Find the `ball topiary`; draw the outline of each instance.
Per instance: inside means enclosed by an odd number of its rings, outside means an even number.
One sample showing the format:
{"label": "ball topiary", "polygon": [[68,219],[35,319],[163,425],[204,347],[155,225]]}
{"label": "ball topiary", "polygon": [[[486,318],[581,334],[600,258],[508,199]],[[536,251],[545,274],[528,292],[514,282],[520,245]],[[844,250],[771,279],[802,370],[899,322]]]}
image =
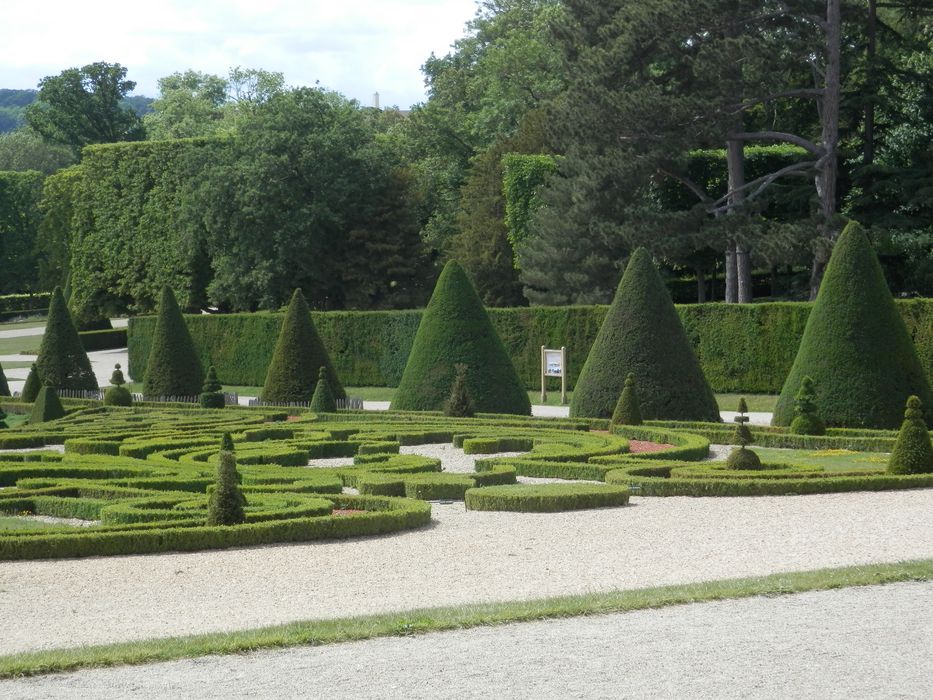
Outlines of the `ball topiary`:
{"label": "ball topiary", "polygon": [[57,393],[53,387],[46,385],[39,390],[30,415],[29,423],[32,424],[50,421],[64,417],[66,413],[62,405]]}
{"label": "ball topiary", "polygon": [[217,379],[215,368],[212,364],[209,369],[202,388],[202,392],[199,397],[201,407],[211,409],[221,409],[225,407],[225,398],[221,390],[222,386]]}
{"label": "ball topiary", "polygon": [[104,395],[104,405],[117,406],[132,406],[132,396],[128,389],[124,388],[125,379],[121,369],[121,365],[117,363],[110,379],[111,387],[107,388]]}
{"label": "ball topiary", "polygon": [[812,378],[804,376],[801,381],[800,388],[795,397],[795,416],[790,426],[790,433],[804,435],[824,435],[826,431],[825,425],[817,412]]}
{"label": "ball topiary", "polygon": [[638,377],[638,391],[641,416],[645,419],[720,421],[719,409],[669,295],[647,251],[639,248],[632,255],[613,300],[581,371],[573,393],[570,409],[570,416],[610,418],[624,386],[624,380],[629,372]]}
{"label": "ball topiary", "polygon": [[203,368],[183,316],[171,288],[165,285],[162,291],[143,387],[143,394],[147,397],[195,396],[200,393],[204,378]]}
{"label": "ball topiary", "polygon": [[392,403],[394,410],[438,411],[443,409],[454,381],[456,363],[464,363],[475,369],[467,376],[467,386],[477,411],[529,415],[531,411],[528,395],[502,342],[492,324],[466,273],[456,261],[449,261],[440,275],[431,298],[422,316],[404,372]]}
{"label": "ball topiary", "polygon": [[52,294],[46,326],[42,339],[36,363],[36,368],[40,384],[62,389],[87,390],[92,391],[98,389],[98,384],[89,359],[83,346],[60,288],[56,287]]}
{"label": "ball topiary", "polygon": [[794,418],[794,400],[804,376],[813,377],[815,402],[827,426],[895,428],[900,424],[903,396],[917,395],[926,406],[933,406],[933,393],[905,324],[894,303],[872,245],[859,225],[853,221],[845,229],[836,243],[816,300],[810,313],[799,349],[774,411],[773,425],[788,426]]}
{"label": "ball topiary", "polygon": [[0,366],[0,396],[4,396],[7,397],[11,396],[11,392],[8,383],[7,379],[3,371],[2,366]]}
{"label": "ball topiary", "polygon": [[322,366],[319,370],[318,378],[310,404],[310,409],[315,412],[322,413],[331,413],[336,412],[337,408],[335,398],[330,386],[327,369]]}
{"label": "ball topiary", "polygon": [[619,398],[612,416],[611,423],[615,425],[641,425],[643,422],[641,415],[640,406],[635,383],[635,378],[633,373],[629,373],[626,378],[623,390]]}
{"label": "ball topiary", "polygon": [[923,417],[922,402],[917,396],[910,396],[907,402],[903,422],[897,436],[887,467],[888,472],[896,474],[906,474],[933,473],[933,447],[928,429]]}
{"label": "ball topiary", "polygon": [[318,381],[320,368],[325,366],[331,391],[335,398],[346,399],[345,392],[311,317],[305,298],[300,289],[295,289],[284,317],[271,362],[268,368],[262,392],[263,401],[273,403],[290,403],[307,401],[313,395]]}
{"label": "ball topiary", "polygon": [[744,447],[740,447],[731,451],[727,459],[726,464],[727,468],[739,470],[751,470],[760,469],[762,466],[759,456],[755,452]]}
{"label": "ball topiary", "polygon": [[449,398],[445,404],[444,409],[444,415],[451,417],[473,417],[475,414],[475,405],[470,395],[467,380],[467,372],[468,366],[462,362],[455,365],[455,375]]}
{"label": "ball topiary", "polygon": [[224,525],[236,525],[246,521],[244,510],[246,500],[239,486],[240,482],[240,476],[236,468],[235,452],[225,448],[233,443],[229,438],[229,434],[225,434],[221,444],[215,484],[209,491],[207,525],[211,526]]}
{"label": "ball topiary", "polygon": [[33,363],[25,381],[21,394],[21,399],[25,402],[34,402],[36,399],[41,388],[41,383],[39,379],[36,364]]}

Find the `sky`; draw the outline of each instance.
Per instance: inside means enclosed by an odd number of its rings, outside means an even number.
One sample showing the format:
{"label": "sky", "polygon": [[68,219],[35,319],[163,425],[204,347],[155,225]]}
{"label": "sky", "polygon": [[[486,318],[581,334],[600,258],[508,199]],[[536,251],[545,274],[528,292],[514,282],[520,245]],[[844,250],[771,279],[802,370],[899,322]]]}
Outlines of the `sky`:
{"label": "sky", "polygon": [[476,12],[476,0],[146,0],[3,0],[0,15],[0,88],[35,88],[42,77],[97,61],[122,64],[137,85],[134,93],[156,97],[158,78],[189,69],[225,76],[232,65],[282,72],[288,86],[321,85],[369,105],[378,90],[382,106],[396,105],[404,109],[426,99],[420,67],[432,52],[444,56]]}

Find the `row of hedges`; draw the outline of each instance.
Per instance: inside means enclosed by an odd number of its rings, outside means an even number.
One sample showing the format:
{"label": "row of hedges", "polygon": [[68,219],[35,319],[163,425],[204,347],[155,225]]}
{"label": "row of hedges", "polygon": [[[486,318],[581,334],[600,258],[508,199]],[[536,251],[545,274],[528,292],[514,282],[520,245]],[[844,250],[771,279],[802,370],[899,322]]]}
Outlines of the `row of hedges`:
{"label": "row of hedges", "polygon": [[[680,306],[677,310],[707,378],[715,392],[779,393],[790,369],[812,305],[808,303],[779,302],[747,305],[705,304]],[[345,386],[398,386],[421,318],[421,311],[313,313],[314,322]],[[537,389],[540,382],[540,345],[568,347],[569,383],[572,388],[607,311],[603,306],[489,309],[490,317],[527,389]],[[214,365],[223,384],[262,386],[283,317],[280,313],[187,316],[188,325],[204,366]],[[933,379],[933,299],[898,301],[898,305],[928,375]],[[130,375],[140,378],[147,363],[155,317],[131,318],[128,337]]]}
{"label": "row of hedges", "polygon": [[79,336],[83,347],[86,352],[115,349],[123,348],[127,346],[127,329],[123,328],[109,329],[104,330],[80,332]]}
{"label": "row of hedges", "polygon": [[47,311],[50,301],[50,293],[46,292],[35,292],[37,293],[0,295],[0,319],[22,316],[39,315],[44,315]]}

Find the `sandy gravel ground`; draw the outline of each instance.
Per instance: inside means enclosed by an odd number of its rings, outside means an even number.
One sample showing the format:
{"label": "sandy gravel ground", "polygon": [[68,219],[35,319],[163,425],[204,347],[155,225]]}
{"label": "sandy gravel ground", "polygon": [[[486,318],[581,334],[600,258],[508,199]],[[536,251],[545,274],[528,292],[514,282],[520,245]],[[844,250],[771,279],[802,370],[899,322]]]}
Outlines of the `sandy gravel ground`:
{"label": "sandy gravel ground", "polygon": [[[633,498],[629,507],[556,514],[520,514],[465,511],[462,503],[433,504],[434,523],[426,529],[364,539],[193,553],[0,563],[0,610],[16,610],[17,623],[0,634],[0,653],[255,627],[303,619],[345,616],[474,602],[527,599],[867,563],[933,557],[933,489],[917,491],[753,498]],[[429,454],[439,446],[427,446],[418,451]]]}
{"label": "sandy gravel ground", "polygon": [[906,583],[887,586],[698,604],[623,614],[532,623],[352,643],[99,670],[0,683],[0,695],[22,698],[124,697],[170,698],[291,697],[367,698],[399,697],[412,698],[670,697],[841,698],[929,697],[933,662],[933,583]]}

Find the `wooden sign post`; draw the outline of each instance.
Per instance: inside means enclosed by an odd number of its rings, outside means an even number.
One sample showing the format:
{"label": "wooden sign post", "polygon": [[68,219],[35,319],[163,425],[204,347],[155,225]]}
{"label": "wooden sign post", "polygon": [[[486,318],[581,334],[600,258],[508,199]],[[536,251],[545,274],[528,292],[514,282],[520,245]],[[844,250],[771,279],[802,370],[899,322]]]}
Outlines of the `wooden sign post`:
{"label": "wooden sign post", "polygon": [[559,349],[548,349],[542,345],[541,348],[541,400],[544,405],[547,401],[546,382],[547,377],[561,377],[561,404],[566,406],[567,400],[566,384],[567,364],[566,348],[562,347]]}

